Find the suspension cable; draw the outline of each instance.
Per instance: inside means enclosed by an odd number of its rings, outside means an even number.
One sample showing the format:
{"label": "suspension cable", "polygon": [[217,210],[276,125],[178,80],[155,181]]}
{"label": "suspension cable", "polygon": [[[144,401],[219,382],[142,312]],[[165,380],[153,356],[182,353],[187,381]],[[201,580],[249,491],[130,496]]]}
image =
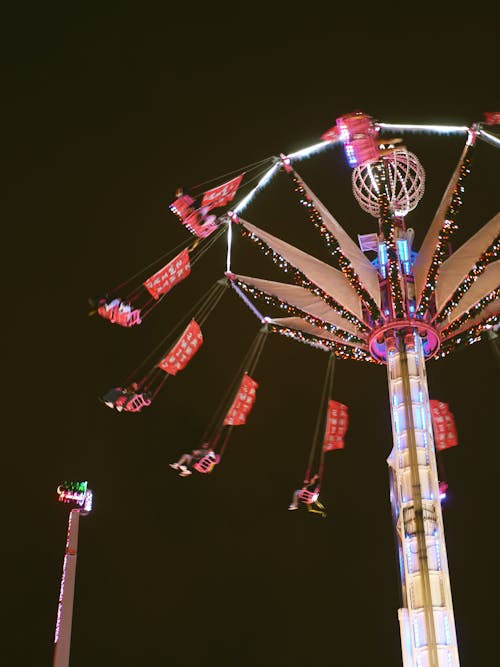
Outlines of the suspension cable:
{"label": "suspension cable", "polygon": [[[127,381],[136,375],[140,370],[167,340],[173,341],[181,329],[185,328],[191,319],[196,319],[199,325],[204,323],[208,316],[220,299],[228,286],[227,278],[219,279],[219,280],[209,288],[187,313],[183,319],[178,322],[136,368],[128,376]],[[152,374],[156,367],[153,367],[147,374],[144,379],[145,381]]]}
{"label": "suspension cable", "polygon": [[250,169],[261,165],[273,159],[274,156],[269,156],[265,158],[253,163],[243,166],[221,175],[210,179],[193,186],[188,189],[196,190],[208,184],[222,179],[238,172],[246,171]]}
{"label": "suspension cable", "polygon": [[[320,405],[316,422],[314,434],[305,477],[305,481],[309,482],[312,473],[319,441],[320,427],[325,421],[325,410],[328,400],[332,394],[333,381],[335,364],[335,354],[331,351],[329,358],[321,395]],[[324,454],[322,447],[318,471],[319,481],[321,483],[323,468],[323,462]]]}
{"label": "suspension cable", "polygon": [[[193,267],[196,263],[222,236],[225,230],[226,224],[223,224],[216,232],[209,237],[206,243],[199,247],[200,240],[198,237],[187,249],[189,253],[193,253],[193,257],[190,260],[190,266]],[[142,318],[143,319],[153,311],[164,298],[168,296],[168,292],[161,294],[159,299],[155,299],[152,297],[146,302],[142,308],[143,311]],[[141,284],[133,291],[137,293],[143,288],[143,284]],[[151,305],[148,309],[149,303]]]}
{"label": "suspension cable", "polygon": [[113,294],[117,292],[118,290],[127,285],[133,280],[139,276],[143,274],[152,267],[156,265],[167,257],[172,256],[176,254],[178,250],[186,246],[186,241],[184,240],[173,248],[169,250],[146,266],[140,269],[121,283],[116,286],[109,291]]}
{"label": "suspension cable", "polygon": [[[253,374],[264,347],[268,331],[268,326],[266,325],[259,330],[249,348],[246,355],[228,388],[204,434],[202,440],[212,440],[216,444],[223,428],[223,421],[230,407],[238,388],[245,373]],[[232,432],[232,426],[230,425],[228,432]],[[223,448],[228,443],[226,438]]]}

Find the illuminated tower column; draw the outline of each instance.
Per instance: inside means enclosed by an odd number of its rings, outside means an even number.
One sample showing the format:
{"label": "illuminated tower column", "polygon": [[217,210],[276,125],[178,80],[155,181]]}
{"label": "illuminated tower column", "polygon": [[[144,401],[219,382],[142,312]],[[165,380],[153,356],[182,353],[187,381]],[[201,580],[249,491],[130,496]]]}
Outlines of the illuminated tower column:
{"label": "illuminated tower column", "polygon": [[71,636],[73,607],[75,583],[78,542],[79,519],[81,514],[87,515],[91,510],[92,500],[92,492],[88,490],[86,482],[64,483],[58,487],[59,501],[75,503],[78,507],[71,509],[69,515],[66,545],[58,606],[54,644],[54,654],[53,667],[68,667],[69,663]]}
{"label": "illuminated tower column", "polygon": [[441,507],[424,357],[421,338],[415,329],[386,337],[388,381],[393,433],[393,448],[388,460],[391,476],[391,502],[396,528],[402,592],[402,607],[399,612],[403,662],[404,667],[459,667],[459,661]]}

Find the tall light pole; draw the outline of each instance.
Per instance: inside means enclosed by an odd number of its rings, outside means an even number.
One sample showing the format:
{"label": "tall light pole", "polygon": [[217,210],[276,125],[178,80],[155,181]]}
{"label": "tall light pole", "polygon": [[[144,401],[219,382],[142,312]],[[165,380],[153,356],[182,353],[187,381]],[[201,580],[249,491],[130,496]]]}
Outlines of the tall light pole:
{"label": "tall light pole", "polygon": [[68,667],[69,663],[74,593],[78,544],[78,532],[80,515],[88,515],[92,508],[92,491],[87,488],[87,482],[64,482],[57,488],[58,500],[69,504],[73,506],[69,514],[66,544],[57,615],[54,643],[54,654],[53,667]]}

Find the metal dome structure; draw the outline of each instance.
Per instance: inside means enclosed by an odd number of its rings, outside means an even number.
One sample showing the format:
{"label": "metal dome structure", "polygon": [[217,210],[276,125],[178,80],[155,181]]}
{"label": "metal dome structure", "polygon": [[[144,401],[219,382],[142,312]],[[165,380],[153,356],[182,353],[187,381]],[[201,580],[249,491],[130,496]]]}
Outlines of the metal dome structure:
{"label": "metal dome structure", "polygon": [[[417,206],[424,193],[425,185],[425,173],[423,168],[416,156],[405,149],[396,148],[384,157],[384,162],[388,180],[388,194],[389,204],[394,215],[400,217],[404,217]],[[377,183],[373,173],[372,163],[358,165],[352,172],[353,193],[360,207],[375,218],[379,218],[380,212],[379,193]]]}

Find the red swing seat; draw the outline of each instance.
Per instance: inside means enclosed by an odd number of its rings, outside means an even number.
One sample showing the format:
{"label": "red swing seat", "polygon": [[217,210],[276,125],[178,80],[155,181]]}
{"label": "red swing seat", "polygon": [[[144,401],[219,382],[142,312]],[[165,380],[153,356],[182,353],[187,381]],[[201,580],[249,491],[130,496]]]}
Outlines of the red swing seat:
{"label": "red swing seat", "polygon": [[219,463],[220,459],[220,455],[215,455],[215,457],[207,455],[201,459],[194,464],[193,467],[196,471],[204,474],[209,473],[213,470],[214,466]]}
{"label": "red swing seat", "polygon": [[120,325],[124,327],[130,327],[137,324],[137,325],[141,323],[140,313],[140,309],[135,309],[131,311],[127,311],[117,312],[113,320],[113,322]]}
{"label": "red swing seat", "polygon": [[98,314],[105,319],[106,319],[113,323],[117,321],[118,314],[118,305],[110,309],[103,305],[98,308]]}
{"label": "red swing seat", "polygon": [[109,320],[111,322],[125,327],[129,327],[141,324],[140,309],[136,309],[129,311],[119,311],[119,304],[108,310],[104,305],[98,308],[98,314],[105,319]]}
{"label": "red swing seat", "polygon": [[134,309],[128,315],[128,320],[126,326],[129,327],[141,324],[141,319],[140,315],[141,315],[140,309]]}
{"label": "red swing seat", "polygon": [[303,503],[308,505],[313,503],[319,498],[319,492],[318,488],[313,491],[304,488],[300,490],[298,496],[298,500]]}
{"label": "red swing seat", "polygon": [[144,407],[148,407],[151,403],[151,399],[145,397],[141,394],[136,394],[132,399],[128,401],[124,407],[124,410],[130,412],[138,412]]}

